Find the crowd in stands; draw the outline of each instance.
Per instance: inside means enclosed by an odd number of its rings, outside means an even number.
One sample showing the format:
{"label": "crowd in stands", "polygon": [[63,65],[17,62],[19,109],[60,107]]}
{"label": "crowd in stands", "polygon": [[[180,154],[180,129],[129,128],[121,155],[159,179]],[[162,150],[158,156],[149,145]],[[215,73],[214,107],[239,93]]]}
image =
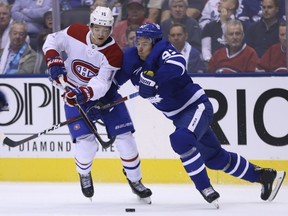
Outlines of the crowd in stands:
{"label": "crowd in stands", "polygon": [[[128,47],[135,46],[135,31],[142,24],[148,22],[154,22],[159,24],[163,32],[163,38],[169,40],[175,47],[185,57],[188,74],[199,73],[272,72],[288,72],[286,64],[286,31],[285,0],[60,0],[61,28],[63,29],[75,22],[88,24],[90,13],[98,6],[106,6],[111,8],[115,19],[112,35],[124,52]],[[0,0],[0,74],[46,74],[47,69],[42,50],[42,46],[48,34],[53,33],[53,21],[52,16],[53,0]]]}

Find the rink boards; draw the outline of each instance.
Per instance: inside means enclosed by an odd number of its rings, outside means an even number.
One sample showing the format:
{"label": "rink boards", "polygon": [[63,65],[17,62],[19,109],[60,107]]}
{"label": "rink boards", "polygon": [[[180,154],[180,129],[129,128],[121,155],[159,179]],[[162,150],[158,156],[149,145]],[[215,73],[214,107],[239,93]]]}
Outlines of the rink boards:
{"label": "rink boards", "polygon": [[[236,152],[250,160],[262,166],[271,167],[288,171],[288,117],[287,113],[288,105],[287,76],[271,76],[222,77],[194,77],[193,80],[203,86],[213,104],[215,116],[213,127],[225,149]],[[73,151],[74,145],[71,141],[67,128],[64,127],[15,148],[0,146],[0,181],[77,181],[78,179],[73,158]],[[0,77],[0,89],[5,92],[8,98],[10,107],[9,112],[0,112],[0,131],[5,133],[10,138],[17,141],[49,128],[60,121],[65,121],[61,93],[53,88],[46,77],[30,78],[6,78]],[[142,160],[141,165],[145,182],[158,183],[185,183],[190,181],[181,165],[177,155],[172,151],[169,142],[169,135],[174,129],[172,124],[160,113],[153,108],[149,102],[137,97],[126,102],[136,128],[135,137],[138,144],[140,156]],[[94,181],[101,182],[122,182],[126,180],[121,172],[121,167],[116,148],[113,146],[106,150],[99,148],[95,158],[92,170]],[[220,172],[208,170],[211,180],[217,183],[243,183],[238,180]],[[120,89],[123,96],[131,94],[137,90],[129,84]],[[100,127],[99,131],[105,139],[105,130]]]}

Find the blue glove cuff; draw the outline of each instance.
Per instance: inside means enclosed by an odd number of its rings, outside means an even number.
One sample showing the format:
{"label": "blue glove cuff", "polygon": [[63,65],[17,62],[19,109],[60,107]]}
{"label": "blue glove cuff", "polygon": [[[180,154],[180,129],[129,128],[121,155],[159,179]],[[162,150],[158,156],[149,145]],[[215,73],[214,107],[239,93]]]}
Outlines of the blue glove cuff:
{"label": "blue glove cuff", "polygon": [[67,75],[67,72],[64,66],[52,66],[48,71],[50,76],[52,79],[53,80],[54,80],[60,76],[63,75]]}

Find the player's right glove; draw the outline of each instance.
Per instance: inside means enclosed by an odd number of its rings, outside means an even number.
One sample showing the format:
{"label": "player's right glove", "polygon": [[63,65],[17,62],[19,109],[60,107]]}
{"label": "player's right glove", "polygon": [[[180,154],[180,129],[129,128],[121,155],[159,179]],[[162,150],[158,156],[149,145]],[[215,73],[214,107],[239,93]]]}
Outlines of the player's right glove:
{"label": "player's right glove", "polygon": [[53,81],[56,81],[56,83],[61,84],[59,81],[59,77],[62,76],[65,82],[67,81],[67,72],[65,68],[64,63],[61,57],[59,56],[55,56],[47,59],[47,64],[48,70],[50,77]]}
{"label": "player's right glove", "polygon": [[156,84],[154,76],[154,72],[149,70],[145,70],[147,71],[143,71],[140,76],[139,89],[139,95],[144,98],[154,97],[156,94]]}
{"label": "player's right glove", "polygon": [[89,101],[93,96],[93,91],[91,87],[83,86],[78,87],[80,88],[74,88],[65,93],[64,92],[63,98],[64,96],[64,102],[69,106],[75,106],[76,102],[77,103],[81,105]]}

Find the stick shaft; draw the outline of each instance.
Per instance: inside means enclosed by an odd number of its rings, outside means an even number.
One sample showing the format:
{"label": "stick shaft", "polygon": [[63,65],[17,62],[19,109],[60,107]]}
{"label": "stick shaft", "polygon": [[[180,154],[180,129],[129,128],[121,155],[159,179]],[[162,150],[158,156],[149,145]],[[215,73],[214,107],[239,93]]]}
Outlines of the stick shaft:
{"label": "stick shaft", "polygon": [[24,139],[18,141],[14,141],[9,138],[10,137],[5,137],[3,141],[3,144],[5,144],[11,147],[15,147],[25,143],[38,137],[48,133],[66,125],[76,121],[82,118],[81,116],[77,116],[65,121],[58,124],[54,125],[53,126],[38,133],[32,135]]}
{"label": "stick shaft", "polygon": [[107,104],[97,107],[97,108],[101,109],[101,110],[110,108],[121,103],[133,98],[138,96],[139,94],[139,92],[134,92],[136,93],[133,93],[124,97],[121,98],[117,100]]}
{"label": "stick shaft", "polygon": [[[77,100],[75,106],[76,107],[86,124],[104,149],[105,149],[111,146],[115,140],[115,137],[113,137],[107,141],[104,141],[99,134],[97,130],[93,124],[89,119],[85,112],[80,105],[80,104],[77,103]],[[68,84],[64,81],[64,77],[62,76],[60,76],[59,79],[60,82],[63,87],[66,91],[69,91],[71,89],[66,85]]]}
{"label": "stick shaft", "polygon": [[[51,127],[42,131],[32,135],[24,139],[18,141],[14,141],[8,137],[6,136],[3,141],[3,144],[5,144],[9,146],[10,147],[15,147],[25,143],[38,137],[48,133],[49,132],[53,131],[61,127],[65,126],[78,120],[82,119],[83,115],[82,116],[78,116],[65,121],[58,124],[54,125]],[[126,101],[135,97],[139,95],[139,93],[137,92],[131,94],[121,98],[117,100],[99,107],[95,107],[102,110],[104,109],[107,109]],[[103,147],[105,148],[106,145],[105,143]],[[84,112],[85,116],[87,115]],[[100,135],[97,133],[99,136],[101,138]],[[106,142],[104,141],[101,139],[103,141],[101,142]],[[89,120],[88,121],[92,124]],[[103,143],[102,144],[100,142],[101,146]],[[108,145],[111,143],[106,144]]]}

